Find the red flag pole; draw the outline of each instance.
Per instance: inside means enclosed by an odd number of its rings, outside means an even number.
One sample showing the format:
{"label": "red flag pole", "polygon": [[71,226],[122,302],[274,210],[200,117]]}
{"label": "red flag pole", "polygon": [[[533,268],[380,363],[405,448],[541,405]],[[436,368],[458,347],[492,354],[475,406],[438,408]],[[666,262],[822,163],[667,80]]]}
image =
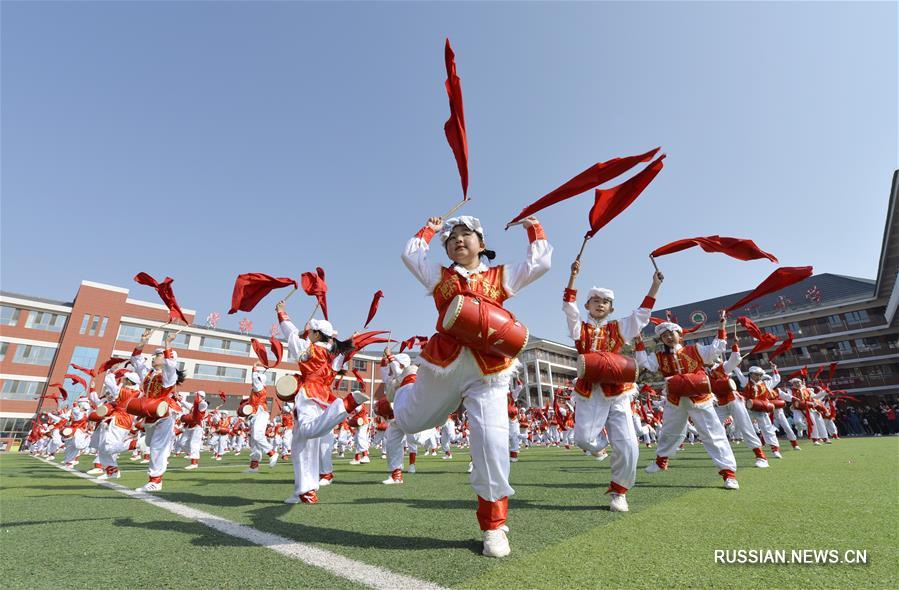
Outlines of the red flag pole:
{"label": "red flag pole", "polygon": [[658,273],[660,272],[659,267],[658,267],[654,257],[650,253],[649,257],[653,265],[656,272]]}

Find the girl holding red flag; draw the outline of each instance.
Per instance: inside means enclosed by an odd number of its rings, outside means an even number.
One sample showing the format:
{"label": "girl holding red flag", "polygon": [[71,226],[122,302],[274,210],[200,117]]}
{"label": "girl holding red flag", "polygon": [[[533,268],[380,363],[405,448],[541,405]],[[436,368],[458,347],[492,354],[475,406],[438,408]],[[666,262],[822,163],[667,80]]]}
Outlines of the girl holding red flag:
{"label": "girl holding red flag", "polygon": [[149,453],[148,482],[136,490],[144,492],[162,491],[162,478],[167,468],[168,460],[174,438],[175,417],[181,409],[175,398],[175,386],[183,382],[185,377],[184,372],[177,368],[177,354],[170,346],[176,335],[170,335],[165,341],[165,346],[155,350],[150,369],[144,364],[141,355],[153,330],[149,328],[144,331],[140,342],[133,352],[130,362],[140,376],[142,385],[142,396],[153,399],[165,398],[169,406],[169,412],[164,418],[158,419],[146,418],[144,422]]}
{"label": "girl holding red flag", "polygon": [[328,320],[311,319],[305,328],[308,336],[303,337],[284,310],[284,302],[280,301],[276,307],[280,328],[288,343],[289,351],[298,364],[301,379],[295,400],[291,458],[294,467],[295,483],[294,493],[284,501],[288,504],[304,503],[313,504],[318,502],[317,491],[320,486],[321,473],[320,457],[322,437],[343,421],[368,399],[366,395],[357,391],[343,399],[337,398],[331,388],[336,373],[344,364],[345,355],[353,349],[351,343],[336,340],[336,332]]}
{"label": "girl holding red flag", "polygon": [[[463,402],[468,414],[473,467],[470,481],[478,497],[477,519],[484,536],[484,556],[503,557],[510,553],[506,526],[508,497],[515,493],[508,480],[510,467],[508,428],[507,399],[511,378],[518,365],[517,359],[464,345],[441,324],[439,330],[422,349],[419,369],[414,365],[407,370],[406,379],[418,381],[404,384],[395,392],[395,424],[405,433],[414,433],[443,424],[447,416]],[[504,301],[547,272],[550,268],[552,250],[538,221],[530,216],[523,222],[529,238],[526,260],[516,264],[487,266],[496,254],[486,248],[484,232],[479,219],[469,216],[460,216],[443,221],[433,216],[407,243],[402,256],[405,265],[433,298],[442,317],[455,297],[462,295],[479,299],[481,310],[491,307],[501,308]],[[430,243],[439,232],[440,244],[452,263],[445,267],[431,256]]]}
{"label": "girl holding red flag", "polygon": [[713,407],[713,396],[711,392],[680,396],[675,395],[670,391],[671,379],[678,376],[695,374],[698,379],[707,378],[704,365],[712,365],[727,349],[725,325],[727,312],[722,311],[717,337],[710,345],[683,345],[683,328],[674,322],[663,322],[655,326],[655,333],[661,342],[661,350],[657,350],[653,356],[648,355],[641,340],[636,345],[636,360],[641,367],[652,372],[660,371],[666,379],[665,389],[667,405],[658,439],[656,460],[645,469],[649,474],[667,469],[669,457],[675,453],[682,440],[682,435],[689,417],[699,432],[705,449],[718,468],[726,489],[740,489],[735,476],[736,462],[724,428]]}
{"label": "girl holding red flag", "polygon": [[[606,493],[611,493],[610,510],[614,512],[628,512],[626,493],[635,483],[639,448],[630,403],[631,397],[638,393],[635,383],[592,383],[580,378],[575,383],[577,418],[575,425],[575,443],[598,458],[609,441],[614,445],[611,461],[612,480]],[[664,278],[660,272],[654,273],[651,286],[640,306],[625,319],[608,321],[608,317],[614,310],[614,294],[610,289],[594,287],[588,292],[585,308],[590,317],[583,322],[576,304],[577,292],[574,286],[580,267],[580,260],[572,262],[568,285],[563,294],[563,312],[566,318],[569,335],[575,342],[578,353],[584,355],[596,352],[619,354],[622,347],[634,340],[648,323],[655,298]],[[604,427],[608,431],[608,439],[598,436]]]}

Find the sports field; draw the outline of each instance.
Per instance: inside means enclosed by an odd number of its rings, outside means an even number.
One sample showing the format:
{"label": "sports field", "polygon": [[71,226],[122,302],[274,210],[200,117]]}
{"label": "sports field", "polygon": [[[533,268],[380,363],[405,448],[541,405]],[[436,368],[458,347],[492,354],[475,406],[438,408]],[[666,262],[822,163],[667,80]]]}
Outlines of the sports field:
{"label": "sports field", "polygon": [[[675,458],[669,471],[649,476],[641,470],[654,453],[643,448],[637,487],[629,494],[630,514],[609,513],[604,492],[609,476],[608,461],[600,463],[573,450],[533,448],[522,452],[522,460],[512,466],[512,483],[518,493],[510,500],[511,557],[501,560],[482,558],[480,536],[474,514],[475,500],[466,477],[467,455],[457,451],[453,462],[420,456],[417,474],[408,474],[404,486],[384,486],[385,462],[375,457],[369,465],[354,466],[335,458],[335,483],[321,490],[319,505],[283,505],[292,488],[292,469],[287,463],[253,476],[241,473],[247,462],[246,453],[214,463],[204,454],[199,471],[182,471],[185,459],[173,458],[158,497],[173,504],[158,506],[27,456],[0,456],[0,578],[5,588],[330,588],[415,586],[457,588],[899,588],[899,437],[842,440],[820,448],[804,440],[802,452],[788,450],[765,471],[752,467],[752,452],[737,445],[740,491],[726,491],[701,446],[688,447]],[[867,551],[867,565],[827,564],[721,565],[714,562],[714,549],[826,549]],[[123,460],[121,485],[133,489],[146,481],[144,466]],[[226,533],[229,527],[255,535],[255,543]],[[78,467],[90,469],[88,457]]]}

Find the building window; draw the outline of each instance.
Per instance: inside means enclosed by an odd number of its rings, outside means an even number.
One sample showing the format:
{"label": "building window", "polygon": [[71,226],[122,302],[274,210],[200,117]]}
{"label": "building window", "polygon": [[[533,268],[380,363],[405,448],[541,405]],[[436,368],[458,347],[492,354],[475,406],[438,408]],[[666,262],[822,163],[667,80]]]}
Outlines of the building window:
{"label": "building window", "polygon": [[15,400],[35,400],[44,384],[41,382],[33,381],[11,380],[5,380],[0,388],[0,399]]}
{"label": "building window", "polygon": [[[176,336],[174,342],[173,340],[172,346],[176,348],[188,348],[190,338],[189,334],[182,332]],[[166,330],[163,337],[165,342],[171,334],[175,334],[178,330],[172,331]]]}
{"label": "building window", "polygon": [[2,342],[4,343],[0,343],[0,361],[4,361],[8,347],[8,343]]}
{"label": "building window", "polygon": [[235,382],[245,382],[246,378],[246,370],[244,369],[229,367],[224,367],[202,364],[196,364],[194,371],[194,378],[199,379]]}
{"label": "building window", "polygon": [[836,349],[839,353],[844,354],[848,354],[852,352],[852,347],[850,341],[840,341],[836,343]]}
{"label": "building window", "polygon": [[0,306],[0,325],[13,326],[17,324],[21,310],[10,306],[2,305],[4,306]]}
{"label": "building window", "polygon": [[143,334],[144,328],[140,326],[125,324],[121,324],[119,328],[117,339],[126,342],[140,342]]}
{"label": "building window", "polygon": [[65,315],[47,312],[31,311],[28,315],[25,326],[26,328],[58,332],[62,331],[66,319]]}
{"label": "building window", "polygon": [[100,327],[98,335],[100,337],[104,337],[108,322],[109,317],[103,317]]}
{"label": "building window", "polygon": [[799,356],[803,358],[809,358],[810,356],[809,350],[808,347],[799,347],[799,352],[798,356]]}
{"label": "building window", "polygon": [[56,350],[55,348],[29,345],[18,345],[13,360],[14,363],[48,366],[52,363]]}
{"label": "building window", "polygon": [[787,325],[787,330],[791,331],[795,334],[793,335],[798,335],[802,333],[800,326],[797,322],[789,322]]}
{"label": "building window", "polygon": [[79,332],[80,335],[84,335],[86,333],[87,327],[90,321],[90,314],[84,314],[81,326]]}
{"label": "building window", "polygon": [[100,320],[100,316],[93,316],[91,321],[89,330],[88,335],[93,337],[96,333]]}
{"label": "building window", "polygon": [[358,359],[353,359],[353,369],[358,371],[362,371],[367,369],[367,361]]}
{"label": "building window", "polygon": [[858,311],[849,312],[845,314],[846,322],[850,324],[857,324],[864,323],[870,320],[867,311],[863,310]]}
{"label": "building window", "polygon": [[250,343],[205,336],[201,338],[200,346],[200,350],[208,352],[228,354],[242,356],[246,356],[250,351]]}
{"label": "building window", "polygon": [[830,315],[827,319],[828,326],[832,328],[837,328],[842,327],[843,323],[839,315]]}
{"label": "building window", "polygon": [[774,325],[767,328],[768,331],[780,337],[784,337],[786,334],[786,329],[784,325],[778,324],[779,325]]}

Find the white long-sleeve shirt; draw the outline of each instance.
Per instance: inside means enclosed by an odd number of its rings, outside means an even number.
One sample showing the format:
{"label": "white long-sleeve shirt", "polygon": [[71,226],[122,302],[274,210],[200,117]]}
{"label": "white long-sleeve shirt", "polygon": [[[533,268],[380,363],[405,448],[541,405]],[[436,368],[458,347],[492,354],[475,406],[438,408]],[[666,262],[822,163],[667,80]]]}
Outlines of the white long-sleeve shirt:
{"label": "white long-sleeve shirt", "polygon": [[[308,360],[309,356],[309,349],[312,344],[310,340],[302,338],[299,330],[290,319],[286,318],[280,322],[280,328],[283,336],[287,339],[288,345],[288,349],[293,359],[298,362]],[[332,362],[332,368],[336,371],[340,370],[345,362],[343,354],[339,354]],[[320,346],[330,351],[330,344],[322,342],[316,342],[315,345]]]}
{"label": "white long-sleeve shirt", "polygon": [[[644,307],[638,307],[627,317],[617,320],[620,335],[629,344],[639,335],[648,323],[652,310]],[[576,301],[563,301],[562,309],[567,321],[569,336],[576,342],[580,339],[582,330],[582,321],[579,309]],[[598,321],[588,316],[588,321],[597,329],[606,325],[609,320],[605,319]]]}
{"label": "white long-sleeve shirt", "polygon": [[[524,287],[536,280],[550,269],[553,248],[546,239],[535,239],[529,243],[525,261],[503,265],[503,287],[507,297],[512,297]],[[417,235],[408,241],[402,254],[403,262],[417,280],[425,287],[427,294],[431,294],[442,277],[442,265],[430,256],[429,240]],[[465,278],[485,272],[489,267],[481,261],[478,268],[470,271],[457,264],[452,265],[453,269]]]}

